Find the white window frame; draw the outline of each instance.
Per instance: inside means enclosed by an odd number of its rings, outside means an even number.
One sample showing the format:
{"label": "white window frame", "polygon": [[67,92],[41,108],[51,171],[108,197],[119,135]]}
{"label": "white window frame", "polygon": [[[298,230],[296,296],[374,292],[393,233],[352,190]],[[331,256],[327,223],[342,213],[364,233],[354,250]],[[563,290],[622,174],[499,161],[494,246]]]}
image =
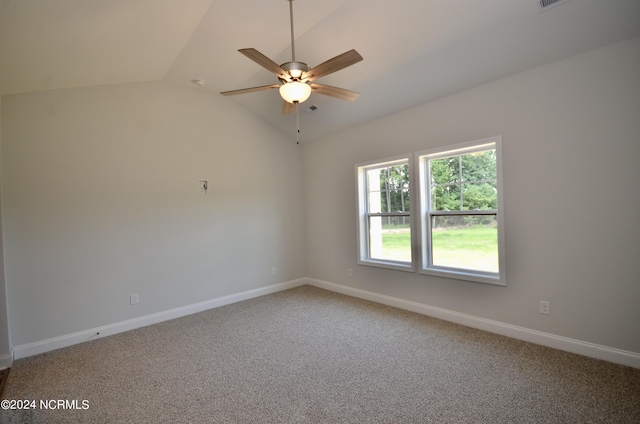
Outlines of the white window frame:
{"label": "white window frame", "polygon": [[[413,155],[407,154],[361,163],[355,165],[356,177],[357,203],[358,259],[357,264],[379,267],[403,271],[415,272],[417,268],[417,263],[418,251],[416,247],[417,243],[418,229],[415,218],[416,192]],[[404,163],[408,165],[409,173],[410,209],[408,213],[411,227],[411,262],[378,259],[370,257],[369,246],[369,226],[368,191],[366,174],[368,170],[396,165]],[[392,213],[384,213],[385,216],[392,216]],[[405,212],[402,216],[406,216]]]}
{"label": "white window frame", "polygon": [[[440,148],[421,151],[415,154],[419,177],[413,187],[414,193],[411,198],[419,198],[418,215],[418,227],[420,250],[420,260],[419,273],[443,277],[506,286],[505,258],[504,215],[502,180],[502,140],[500,136]],[[499,273],[485,272],[467,269],[451,268],[431,264],[431,220],[432,212],[430,208],[431,197],[430,192],[430,181],[428,160],[494,148],[496,149],[497,195],[497,208],[496,213],[498,236],[498,261]],[[468,215],[470,211],[461,211],[460,215]]]}

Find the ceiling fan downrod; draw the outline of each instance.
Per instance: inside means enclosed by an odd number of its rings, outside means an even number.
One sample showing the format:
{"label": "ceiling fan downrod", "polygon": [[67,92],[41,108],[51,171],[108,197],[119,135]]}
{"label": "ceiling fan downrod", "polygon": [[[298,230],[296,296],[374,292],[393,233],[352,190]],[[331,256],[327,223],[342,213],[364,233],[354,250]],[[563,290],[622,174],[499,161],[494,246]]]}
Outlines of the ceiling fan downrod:
{"label": "ceiling fan downrod", "polygon": [[292,58],[291,62],[287,62],[279,66],[288,73],[292,80],[285,81],[281,79],[282,84],[283,83],[300,81],[302,78],[304,73],[310,69],[306,63],[296,61],[295,50],[294,22],[293,13],[293,0],[288,0],[290,8],[290,22],[291,44],[291,54]]}
{"label": "ceiling fan downrod", "polygon": [[292,5],[294,0],[288,0],[290,5],[290,17],[291,37],[292,57],[292,62],[296,62],[295,55],[295,45],[294,36],[293,15],[293,7]]}

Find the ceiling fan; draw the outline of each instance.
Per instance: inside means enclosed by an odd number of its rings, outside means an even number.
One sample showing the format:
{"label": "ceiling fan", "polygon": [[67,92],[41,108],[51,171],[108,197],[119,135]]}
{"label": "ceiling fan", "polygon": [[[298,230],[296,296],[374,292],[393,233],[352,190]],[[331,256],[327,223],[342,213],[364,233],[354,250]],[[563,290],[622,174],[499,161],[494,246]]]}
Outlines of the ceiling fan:
{"label": "ceiling fan", "polygon": [[350,50],[324,62],[310,69],[307,64],[296,60],[293,21],[293,0],[288,0],[290,12],[292,61],[279,65],[263,54],[253,48],[238,49],[238,51],[277,76],[280,83],[222,92],[220,94],[227,96],[254,92],[279,88],[280,96],[284,99],[282,113],[287,114],[297,111],[297,105],[307,100],[312,92],[344,100],[353,101],[358,98],[359,93],[345,89],[322,84],[312,83],[317,79],[345,68],[363,60],[362,56],[355,50]]}

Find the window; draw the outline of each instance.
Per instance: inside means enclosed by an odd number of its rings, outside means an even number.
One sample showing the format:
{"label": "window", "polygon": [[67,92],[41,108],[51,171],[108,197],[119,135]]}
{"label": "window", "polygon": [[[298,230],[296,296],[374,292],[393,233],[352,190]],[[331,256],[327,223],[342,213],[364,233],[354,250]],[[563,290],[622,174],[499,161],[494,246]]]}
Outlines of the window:
{"label": "window", "polygon": [[359,201],[358,215],[359,225],[359,263],[405,270],[415,270],[412,252],[412,229],[410,177],[410,161],[408,156],[389,159],[379,162],[357,165]]}
{"label": "window", "polygon": [[494,138],[432,151],[418,152],[421,194],[420,204],[422,253],[420,271],[424,273],[489,283],[504,285],[503,223],[501,202],[500,157],[500,137]]}
{"label": "window", "polygon": [[[501,187],[501,137],[496,137],[474,142],[356,165],[358,196],[358,263],[407,271],[417,270],[421,273],[492,284],[505,285],[503,213]],[[417,178],[412,177],[412,164],[416,160]]]}

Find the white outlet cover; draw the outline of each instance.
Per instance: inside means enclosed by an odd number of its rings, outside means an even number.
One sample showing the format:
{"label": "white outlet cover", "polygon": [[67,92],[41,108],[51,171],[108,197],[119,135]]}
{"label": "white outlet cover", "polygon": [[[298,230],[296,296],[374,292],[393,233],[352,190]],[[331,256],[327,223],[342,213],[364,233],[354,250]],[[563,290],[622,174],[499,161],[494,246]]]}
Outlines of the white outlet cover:
{"label": "white outlet cover", "polygon": [[550,302],[548,301],[540,301],[539,304],[539,312],[542,314],[550,314]]}

